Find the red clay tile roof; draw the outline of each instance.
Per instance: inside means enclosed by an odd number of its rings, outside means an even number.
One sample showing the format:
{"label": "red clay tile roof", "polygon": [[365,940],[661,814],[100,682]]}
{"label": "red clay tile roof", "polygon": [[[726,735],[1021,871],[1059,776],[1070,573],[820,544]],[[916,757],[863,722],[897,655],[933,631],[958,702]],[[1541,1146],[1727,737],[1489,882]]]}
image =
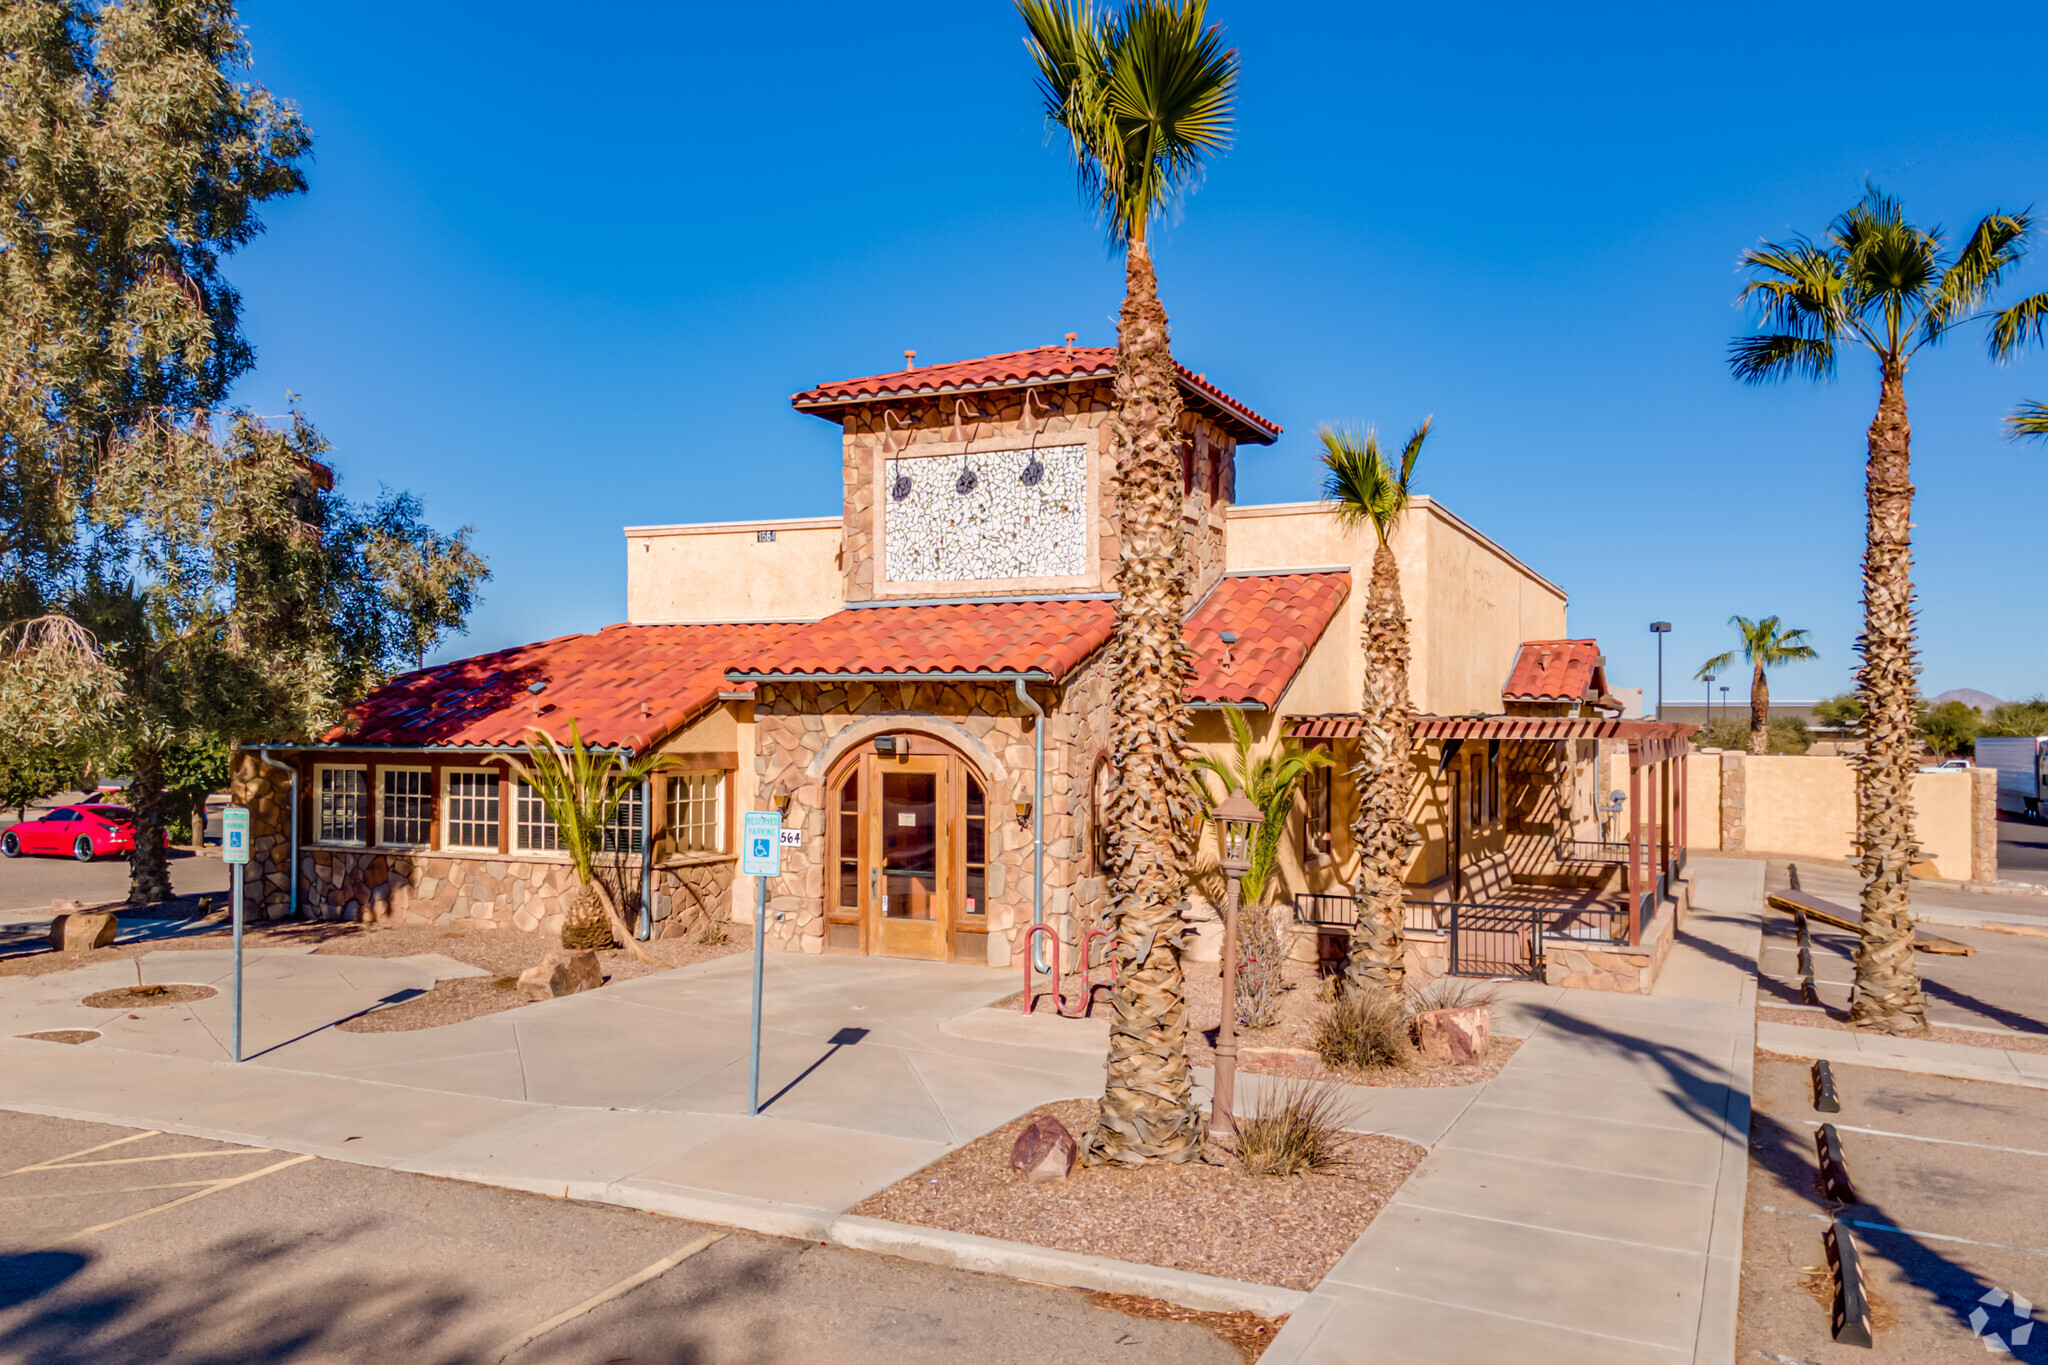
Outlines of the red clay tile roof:
{"label": "red clay tile roof", "polygon": [[[1195,681],[1188,691],[1189,701],[1275,706],[1349,593],[1348,572],[1236,575],[1223,578],[1189,618],[1185,634],[1195,654]],[[1236,632],[1237,642],[1226,647],[1220,637],[1224,631]]]}
{"label": "red clay tile roof", "polygon": [[[1414,733],[1416,739],[1481,739],[1550,741],[1564,739],[1604,738],[1672,741],[1688,738],[1700,728],[1686,723],[1600,717],[1515,717],[1493,716],[1441,717],[1425,715],[1416,717]],[[1285,724],[1286,736],[1303,739],[1356,739],[1363,733],[1363,719],[1359,714],[1339,713],[1330,715],[1290,717]]]}
{"label": "red clay tile roof", "polygon": [[[585,743],[601,747],[626,746],[640,750],[665,738],[718,700],[726,670],[754,658],[793,628],[787,625],[615,625],[594,633],[566,636],[465,659],[393,678],[352,711],[351,723],[328,732],[322,743],[455,747],[523,745],[536,724],[566,743],[568,720],[575,717]],[[547,684],[538,695],[527,690],[535,681]]]}
{"label": "red clay tile roof", "polygon": [[1503,699],[1515,701],[1580,701],[1606,695],[1604,672],[1597,640],[1578,640],[1540,640],[1521,643],[1511,674],[1503,688]]}
{"label": "red clay tile roof", "polygon": [[972,673],[1039,672],[1057,680],[1066,676],[1109,638],[1114,620],[1114,604],[1108,600],[1040,601],[975,604],[935,604],[845,609],[809,625],[795,627],[753,666],[737,662],[729,673],[737,680],[744,674]]}
{"label": "red clay tile roof", "polygon": [[[727,694],[752,690],[757,679],[791,674],[952,673],[1037,673],[1063,680],[1111,638],[1114,603],[1096,598],[844,609],[814,623],[790,625],[621,625],[485,654],[394,678],[379,688],[320,742],[340,747],[399,745],[455,748],[523,745],[537,724],[565,741],[572,716],[588,745],[643,750],[665,739]],[[1187,622],[1187,637],[1197,659],[1189,701],[1275,704],[1348,593],[1348,573],[1235,576],[1223,579]],[[1239,634],[1226,663],[1220,631]],[[536,680],[547,684],[538,695],[527,690]]]}
{"label": "red clay tile roof", "polygon": [[[791,397],[796,408],[836,420],[841,409],[896,398],[929,397],[958,393],[1113,377],[1116,365],[1116,348],[1044,346],[1031,349],[825,383]],[[1184,399],[1197,409],[1221,420],[1242,443],[1272,444],[1282,429],[1197,375],[1176,364]]]}

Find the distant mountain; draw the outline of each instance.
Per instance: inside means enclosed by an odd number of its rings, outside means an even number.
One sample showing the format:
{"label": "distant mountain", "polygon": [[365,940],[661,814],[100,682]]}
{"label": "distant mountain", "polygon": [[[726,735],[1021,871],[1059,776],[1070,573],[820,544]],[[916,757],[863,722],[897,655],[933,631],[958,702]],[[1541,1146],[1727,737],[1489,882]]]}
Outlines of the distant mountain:
{"label": "distant mountain", "polygon": [[1988,718],[1993,709],[2004,704],[2001,700],[1987,693],[1975,689],[1961,688],[1943,692],[1929,699],[1931,705],[1949,701],[1957,701],[1974,708]]}

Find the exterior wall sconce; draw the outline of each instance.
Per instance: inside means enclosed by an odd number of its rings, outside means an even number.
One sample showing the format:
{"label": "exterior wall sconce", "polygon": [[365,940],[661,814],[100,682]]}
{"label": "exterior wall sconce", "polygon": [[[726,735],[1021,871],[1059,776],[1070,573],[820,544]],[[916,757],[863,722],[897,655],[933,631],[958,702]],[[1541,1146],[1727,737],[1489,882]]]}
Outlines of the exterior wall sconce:
{"label": "exterior wall sconce", "polygon": [[1021,829],[1028,823],[1034,806],[1031,801],[1020,800],[1015,803],[1016,816],[1018,825]]}
{"label": "exterior wall sconce", "polygon": [[[896,756],[899,752],[898,737],[893,735],[881,735],[874,739],[873,746],[876,753],[883,756]],[[901,752],[907,753],[908,747],[906,743],[902,747]]]}

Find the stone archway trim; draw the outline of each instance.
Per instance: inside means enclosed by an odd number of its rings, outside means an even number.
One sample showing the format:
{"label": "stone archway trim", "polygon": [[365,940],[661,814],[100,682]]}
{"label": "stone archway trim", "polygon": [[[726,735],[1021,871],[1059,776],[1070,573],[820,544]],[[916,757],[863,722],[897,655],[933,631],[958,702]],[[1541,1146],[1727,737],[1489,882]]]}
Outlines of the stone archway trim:
{"label": "stone archway trim", "polygon": [[832,738],[806,766],[806,776],[820,784],[846,754],[880,734],[904,732],[927,735],[953,748],[977,768],[989,783],[1003,783],[1009,780],[1007,768],[985,743],[958,724],[936,717],[918,715],[897,714],[867,717],[847,727]]}

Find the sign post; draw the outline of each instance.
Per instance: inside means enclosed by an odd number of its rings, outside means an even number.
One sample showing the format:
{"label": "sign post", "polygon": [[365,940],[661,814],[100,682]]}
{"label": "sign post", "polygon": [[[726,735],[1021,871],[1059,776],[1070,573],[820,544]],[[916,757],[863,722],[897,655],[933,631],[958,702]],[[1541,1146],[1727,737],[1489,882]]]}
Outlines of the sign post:
{"label": "sign post", "polygon": [[758,1115],[767,877],[780,875],[780,851],[785,837],[779,811],[750,811],[743,814],[741,873],[756,878],[756,909],[753,970],[753,997],[748,1115]]}
{"label": "sign post", "polygon": [[229,806],[223,812],[222,845],[224,863],[232,869],[233,947],[232,1058],[238,1064],[242,1059],[244,884],[244,869],[250,858],[250,813],[247,807]]}

